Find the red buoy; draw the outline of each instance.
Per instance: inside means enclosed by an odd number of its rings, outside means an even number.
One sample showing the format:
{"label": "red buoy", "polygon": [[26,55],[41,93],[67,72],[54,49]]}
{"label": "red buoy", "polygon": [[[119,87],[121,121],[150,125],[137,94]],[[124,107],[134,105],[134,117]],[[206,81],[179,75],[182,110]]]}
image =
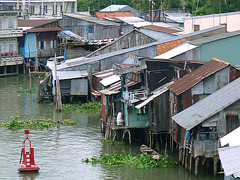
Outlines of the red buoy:
{"label": "red buoy", "polygon": [[[18,168],[18,171],[22,173],[36,173],[38,172],[40,168],[37,166],[35,166],[34,157],[34,148],[31,147],[31,140],[28,138],[29,130],[25,130],[26,137],[24,141],[23,142],[22,147],[23,145],[21,152],[20,163],[19,163],[21,167]],[[29,143],[29,147],[26,147],[26,144],[25,144],[28,139]]]}

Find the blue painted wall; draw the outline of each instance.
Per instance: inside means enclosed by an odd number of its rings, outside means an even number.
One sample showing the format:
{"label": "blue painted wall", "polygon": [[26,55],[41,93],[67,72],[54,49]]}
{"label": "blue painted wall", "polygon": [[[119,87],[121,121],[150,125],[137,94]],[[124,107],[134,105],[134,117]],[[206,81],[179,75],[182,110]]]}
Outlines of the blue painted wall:
{"label": "blue painted wall", "polygon": [[142,114],[139,110],[134,107],[134,103],[132,106],[131,112],[130,110],[129,112],[128,105],[127,103],[124,103],[124,110],[125,114],[124,112],[125,118],[124,117],[125,121],[125,126],[130,127],[137,127],[146,126],[148,122],[147,115],[146,113]]}
{"label": "blue painted wall", "polygon": [[36,41],[36,33],[31,33],[27,34],[26,42],[24,46],[25,46],[25,56],[26,58],[29,57],[30,54],[30,57],[36,57],[37,55],[37,49],[36,44],[37,46]]}
{"label": "blue painted wall", "polygon": [[200,60],[204,61],[208,61],[214,57],[224,61],[228,62],[232,65],[240,65],[240,35],[236,36],[234,36],[232,37],[219,40],[205,44],[201,45]]}

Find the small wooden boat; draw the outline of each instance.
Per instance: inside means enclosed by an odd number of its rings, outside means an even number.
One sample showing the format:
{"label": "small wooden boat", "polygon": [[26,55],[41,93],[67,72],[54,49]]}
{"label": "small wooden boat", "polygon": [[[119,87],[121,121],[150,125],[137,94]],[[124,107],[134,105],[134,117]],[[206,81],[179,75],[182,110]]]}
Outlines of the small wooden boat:
{"label": "small wooden boat", "polygon": [[160,154],[147,146],[143,144],[142,146],[141,144],[140,151],[144,154],[146,154],[153,157],[154,160],[160,160]]}

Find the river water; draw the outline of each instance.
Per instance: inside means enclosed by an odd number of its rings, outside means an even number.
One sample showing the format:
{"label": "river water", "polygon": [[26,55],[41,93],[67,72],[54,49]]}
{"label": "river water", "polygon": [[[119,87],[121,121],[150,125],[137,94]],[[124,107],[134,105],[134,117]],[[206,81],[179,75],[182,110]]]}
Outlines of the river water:
{"label": "river water", "polygon": [[[19,174],[18,171],[22,142],[25,138],[24,130],[11,130],[4,128],[0,128],[0,179],[15,180],[94,180],[110,180],[114,179],[119,180],[153,180],[157,179],[168,180],[176,179],[181,180],[187,180],[196,179],[193,174],[184,170],[181,166],[177,166],[166,168],[144,169],[144,170],[126,166],[93,165],[82,162],[82,159],[90,158],[94,156],[99,156],[103,154],[121,153],[121,151],[140,153],[139,148],[141,144],[135,143],[132,145],[113,145],[99,141],[102,136],[100,128],[100,114],[63,113],[56,113],[54,105],[45,104],[36,102],[36,93],[16,93],[15,90],[29,88],[29,83],[28,76],[16,76],[12,77],[0,78],[0,123],[6,121],[12,120],[16,116],[20,116],[26,118],[37,118],[42,117],[58,119],[74,119],[79,123],[75,126],[64,126],[47,130],[30,130],[29,138],[31,139],[35,152],[35,164],[40,167],[39,173],[30,175],[28,174]],[[214,178],[212,174],[204,171],[200,171],[198,180],[223,179],[222,176]]]}

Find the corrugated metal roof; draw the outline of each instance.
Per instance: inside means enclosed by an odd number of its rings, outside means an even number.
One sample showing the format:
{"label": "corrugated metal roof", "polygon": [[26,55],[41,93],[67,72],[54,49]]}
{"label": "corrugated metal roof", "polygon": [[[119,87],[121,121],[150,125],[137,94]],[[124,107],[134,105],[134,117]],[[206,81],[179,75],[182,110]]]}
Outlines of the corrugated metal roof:
{"label": "corrugated metal roof", "polygon": [[203,61],[188,60],[182,59],[165,59],[154,57],[156,58],[140,58],[139,60],[149,61],[164,62],[176,63],[183,64],[187,63],[188,64],[205,64],[209,62]]}
{"label": "corrugated metal roof", "polygon": [[35,27],[47,24],[58,21],[59,20],[53,19],[46,19],[30,20],[18,19],[18,27]]}
{"label": "corrugated metal roof", "polygon": [[221,161],[222,166],[224,170],[225,175],[228,176],[233,175],[235,178],[240,177],[240,146],[233,146],[235,147],[230,147],[220,148],[218,149],[219,157]]}
{"label": "corrugated metal roof", "polygon": [[187,130],[189,130],[196,126],[217,113],[235,102],[240,99],[240,78],[238,78],[238,79],[230,83],[212,94],[205,98],[199,101],[171,118],[182,127]]}
{"label": "corrugated metal roof", "polygon": [[120,92],[118,91],[111,91],[107,89],[103,89],[105,90],[101,90],[100,93],[107,95],[119,94],[118,93]]}
{"label": "corrugated metal roof", "polygon": [[150,102],[154,99],[167,91],[168,91],[168,86],[174,83],[172,82],[168,82],[170,83],[167,83],[153,91],[152,92],[153,95],[152,95],[146,100],[136,106],[134,107],[138,109],[139,109],[144,106]]}
{"label": "corrugated metal roof", "polygon": [[214,58],[208,62],[200,67],[194,71],[186,75],[182,78],[178,80],[173,84],[170,87],[169,85],[169,89],[177,95],[177,96],[188,90],[194,86],[207,77],[208,77],[213,74],[222,69],[225,68],[230,65],[230,64],[224,61]]}
{"label": "corrugated metal roof", "polygon": [[193,45],[187,42],[184,43],[168,51],[167,52],[153,58],[158,58],[169,59],[181,54],[191,50],[197,48],[198,46]]}
{"label": "corrugated metal roof", "polygon": [[44,32],[57,31],[61,31],[65,29],[62,28],[38,28],[34,29],[30,29],[25,31],[29,33],[40,32]]}
{"label": "corrugated metal roof", "polygon": [[177,30],[164,27],[153,25],[148,25],[139,27],[140,28],[149,29],[150,30],[162,32],[172,34],[170,33],[175,33],[180,32],[182,31]]}
{"label": "corrugated metal roof", "polygon": [[116,56],[121,54],[130,52],[154,46],[164,43],[169,42],[180,39],[197,35],[208,32],[214,30],[222,28],[221,26],[215,26],[217,27],[213,27],[206,29],[198,31],[184,35],[180,36],[172,37],[168,39],[155,42],[147,44],[140,46],[129,48],[124,49],[112,52],[89,58],[87,58],[81,57],[68,60],[63,64],[62,65],[57,67],[59,69],[63,69],[67,68],[81,65],[91,63],[96,62],[103,59],[110,57]]}
{"label": "corrugated metal roof", "polygon": [[69,39],[83,40],[84,38],[76,34],[69,30],[63,30],[58,33],[58,37],[63,37]]}
{"label": "corrugated metal roof", "polygon": [[[109,87],[101,91],[100,92],[106,95],[116,94],[120,92],[121,86],[121,81],[118,82],[113,84]],[[128,80],[127,84],[127,87],[130,87],[140,83],[140,82]],[[126,85],[124,86],[125,88],[126,86]]]}
{"label": "corrugated metal roof", "polygon": [[[88,75],[87,71],[57,71],[57,76],[59,76],[59,80],[72,79],[78,78],[82,78],[88,76]],[[56,79],[55,75],[55,71],[51,74],[53,74],[53,78]]]}
{"label": "corrugated metal roof", "polygon": [[115,71],[115,69],[110,69],[108,70],[95,73],[94,73],[91,75],[99,78],[104,79],[108,77],[113,75],[113,71]]}
{"label": "corrugated metal roof", "polygon": [[67,14],[64,14],[64,16],[72,17],[73,18],[80,19],[86,21],[91,22],[102,25],[103,26],[120,26],[119,24],[112,22],[102,19],[100,19],[96,17],[86,15],[77,13],[71,13]]}
{"label": "corrugated metal roof", "polygon": [[106,12],[104,11],[108,12],[112,12],[121,10],[121,9],[126,7],[128,5],[111,5],[99,11],[102,12]]}
{"label": "corrugated metal roof", "polygon": [[111,76],[110,76],[100,81],[100,83],[104,86],[109,86],[109,85],[121,80],[120,78],[121,77],[117,75],[113,75]]}
{"label": "corrugated metal roof", "polygon": [[224,33],[223,34],[219,34],[203,38],[192,41],[189,42],[189,43],[194,45],[199,46],[203,44],[204,44],[215,41],[231,37],[240,35],[240,30],[237,31]]}
{"label": "corrugated metal roof", "polygon": [[127,12],[96,12],[96,16],[101,19],[108,17],[108,18],[123,17],[134,17],[134,15],[129,11]]}
{"label": "corrugated metal roof", "polygon": [[229,146],[239,146],[240,144],[239,138],[240,136],[240,127],[234,130],[228,134],[221,138],[220,139],[221,146],[225,146],[225,145],[229,144]]}

